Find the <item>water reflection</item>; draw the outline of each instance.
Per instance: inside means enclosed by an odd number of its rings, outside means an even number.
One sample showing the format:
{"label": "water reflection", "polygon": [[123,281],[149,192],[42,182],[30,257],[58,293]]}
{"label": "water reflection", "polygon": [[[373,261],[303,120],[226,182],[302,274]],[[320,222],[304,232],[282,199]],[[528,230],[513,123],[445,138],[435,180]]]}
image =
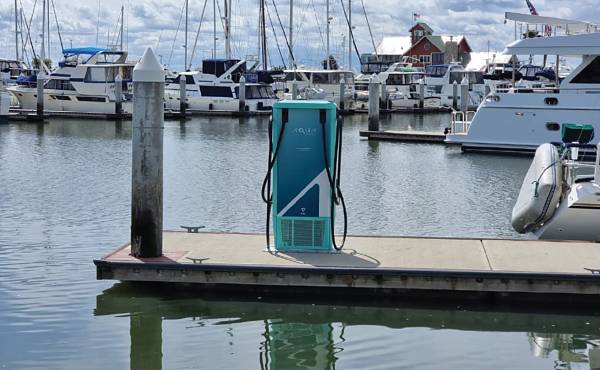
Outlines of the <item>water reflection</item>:
{"label": "water reflection", "polygon": [[[371,357],[369,348],[363,343],[357,349],[353,343],[364,341],[364,332],[356,338],[354,328],[383,327],[394,330],[401,329],[408,332],[422,329],[444,332],[489,332],[495,335],[517,333],[522,340],[522,350],[530,353],[531,358],[547,359],[546,365],[538,368],[569,369],[573,367],[600,370],[600,318],[595,311],[574,313],[561,309],[536,311],[529,307],[471,304],[464,306],[446,306],[423,302],[418,305],[395,302],[374,302],[370,305],[350,305],[340,302],[307,304],[258,298],[242,297],[229,300],[215,297],[194,298],[201,294],[196,291],[178,291],[168,285],[118,283],[97,296],[95,316],[130,316],[130,349],[131,369],[157,369],[174,367],[162,362],[170,355],[163,345],[164,338],[179,337],[194,341],[189,332],[180,332],[180,327],[167,326],[167,322],[185,322],[185,329],[227,326],[229,345],[247,334],[253,337],[249,351],[258,353],[259,364],[247,364],[247,369],[258,365],[262,369],[334,369],[355,351],[362,351],[367,358]],[[386,342],[386,336],[375,337],[373,346],[381,346],[386,354],[382,360],[388,367],[416,365],[415,358],[406,358],[407,351]],[[460,357],[459,349],[466,351],[476,350],[489,354],[490,358],[474,356],[478,361],[497,361],[500,352],[488,351],[494,344],[472,343],[465,349],[448,342],[443,344],[453,350],[453,355]],[[207,362],[205,367],[224,367],[209,348],[201,348],[201,343],[190,343]],[[467,364],[458,363],[449,365],[475,369],[488,367],[485,363]],[[257,329],[245,334],[243,324],[252,324]],[[441,361],[434,352],[429,354],[438,365]],[[528,364],[524,358],[518,358],[519,364]],[[207,339],[210,343],[218,338],[214,335]],[[360,364],[345,367],[360,368]]]}

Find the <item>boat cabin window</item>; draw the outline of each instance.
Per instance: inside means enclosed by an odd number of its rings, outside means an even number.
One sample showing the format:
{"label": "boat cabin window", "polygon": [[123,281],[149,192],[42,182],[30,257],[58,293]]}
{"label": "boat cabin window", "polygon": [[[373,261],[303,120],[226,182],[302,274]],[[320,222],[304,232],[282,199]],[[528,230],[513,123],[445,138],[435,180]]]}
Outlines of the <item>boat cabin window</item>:
{"label": "boat cabin window", "polygon": [[132,77],[133,66],[114,66],[112,67],[91,67],[87,69],[86,74],[84,80],[86,82],[114,82],[117,75],[121,73],[121,78],[125,81],[131,81]]}
{"label": "boat cabin window", "polygon": [[70,82],[71,81],[66,80],[56,79],[49,79],[44,86],[45,89],[66,90],[75,90]]}
{"label": "boat cabin window", "polygon": [[463,72],[450,72],[449,81],[447,81],[451,84],[453,84],[455,82],[458,84],[460,84],[463,79],[465,75],[465,73]]}
{"label": "boat cabin window", "polygon": [[[286,81],[304,81],[302,74],[304,74],[304,72],[288,72],[286,76]],[[310,74],[308,72],[307,77],[310,78]]]}
{"label": "boat cabin window", "polygon": [[[271,86],[267,85],[251,85],[246,87],[246,99],[275,99],[276,97],[273,91]],[[239,96],[239,85],[235,89],[235,93],[238,98]]]}
{"label": "boat cabin window", "polygon": [[571,83],[584,84],[596,84],[600,83],[600,57],[597,57],[572,79]]}
{"label": "boat cabin window", "polygon": [[429,77],[443,77],[448,69],[448,66],[442,65],[431,65],[426,67],[426,75]]}
{"label": "boat cabin window", "polygon": [[228,86],[199,86],[200,92],[202,96],[209,97],[233,97],[232,89]]}
{"label": "boat cabin window", "polygon": [[[194,85],[195,83],[194,79],[192,75],[185,75],[186,85]],[[172,83],[179,84],[180,82],[181,75],[178,75],[174,80],[173,78]]]}

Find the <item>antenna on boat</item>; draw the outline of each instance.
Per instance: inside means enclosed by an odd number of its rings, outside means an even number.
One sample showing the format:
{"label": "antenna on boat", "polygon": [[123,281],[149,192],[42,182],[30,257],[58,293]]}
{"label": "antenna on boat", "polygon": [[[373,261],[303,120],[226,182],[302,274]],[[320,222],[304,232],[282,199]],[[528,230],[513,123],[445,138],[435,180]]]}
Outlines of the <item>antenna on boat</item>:
{"label": "antenna on boat", "polygon": [[121,15],[120,34],[120,51],[123,51],[123,47],[124,31],[124,7],[122,4],[121,9]]}
{"label": "antenna on boat", "polygon": [[231,0],[224,0],[224,10],[225,14],[224,18],[225,22],[225,49],[226,59],[231,59],[231,11],[232,13],[231,4]]}
{"label": "antenna on boat", "polygon": [[18,17],[18,3],[17,5],[18,0],[15,0],[14,2],[15,30],[15,58],[17,61],[20,60],[19,55],[19,36]]}
{"label": "antenna on boat", "polygon": [[101,9],[100,4],[100,0],[98,0],[98,14],[97,19],[96,36],[96,46],[100,45],[99,44],[99,34],[100,16]]}
{"label": "antenna on boat", "polygon": [[213,54],[212,56],[214,60],[216,57],[216,43],[217,39],[216,34],[216,0],[213,0]]}

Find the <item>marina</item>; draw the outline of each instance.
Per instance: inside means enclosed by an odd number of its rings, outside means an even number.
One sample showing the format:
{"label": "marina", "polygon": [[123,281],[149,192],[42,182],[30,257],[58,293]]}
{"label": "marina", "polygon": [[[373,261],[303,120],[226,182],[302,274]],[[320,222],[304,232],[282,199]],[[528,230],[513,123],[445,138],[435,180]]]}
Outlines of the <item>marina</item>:
{"label": "marina", "polygon": [[82,7],[59,0],[15,1],[1,3],[0,62],[0,369],[122,368],[139,369],[440,369],[600,369],[600,248],[600,147],[596,115],[600,78],[600,30],[593,18],[598,10],[587,4],[556,10],[543,2],[540,14],[530,0],[515,4],[460,4],[439,0],[419,5],[356,1],[256,0],[99,1]]}

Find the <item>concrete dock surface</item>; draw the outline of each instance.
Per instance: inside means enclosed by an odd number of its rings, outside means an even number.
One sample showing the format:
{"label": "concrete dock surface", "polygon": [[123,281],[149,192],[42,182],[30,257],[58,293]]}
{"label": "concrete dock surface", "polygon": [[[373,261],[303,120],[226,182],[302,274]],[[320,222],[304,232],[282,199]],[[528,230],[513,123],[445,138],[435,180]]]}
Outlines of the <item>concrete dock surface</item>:
{"label": "concrete dock surface", "polygon": [[592,242],[552,242],[548,241],[406,237],[382,237],[350,236],[342,253],[280,252],[266,249],[265,236],[261,234],[164,232],[163,256],[156,258],[136,258],[130,255],[130,246],[126,245],[96,262],[98,279],[114,279],[126,281],[155,281],[208,284],[212,286],[225,285],[252,285],[256,287],[289,286],[324,288],[360,288],[380,290],[392,293],[396,290],[439,290],[505,293],[600,294],[600,275],[589,270],[600,268],[600,245]]}

